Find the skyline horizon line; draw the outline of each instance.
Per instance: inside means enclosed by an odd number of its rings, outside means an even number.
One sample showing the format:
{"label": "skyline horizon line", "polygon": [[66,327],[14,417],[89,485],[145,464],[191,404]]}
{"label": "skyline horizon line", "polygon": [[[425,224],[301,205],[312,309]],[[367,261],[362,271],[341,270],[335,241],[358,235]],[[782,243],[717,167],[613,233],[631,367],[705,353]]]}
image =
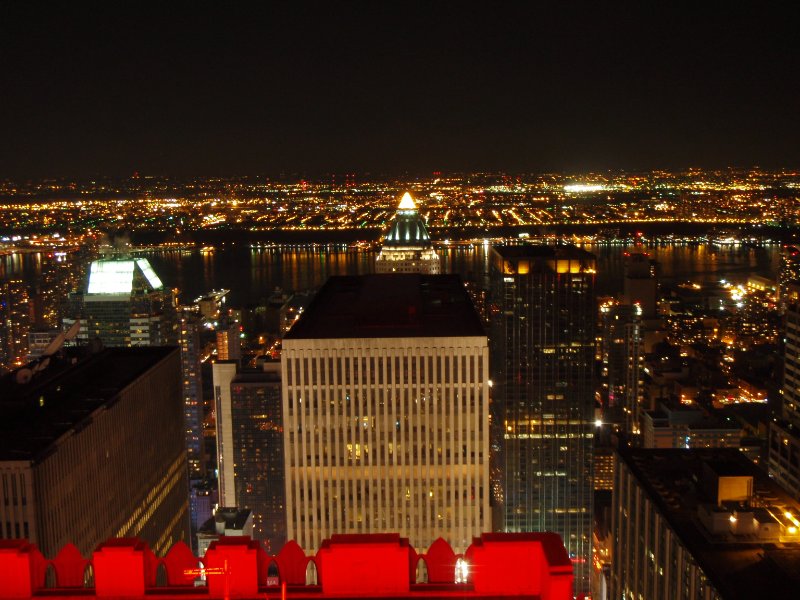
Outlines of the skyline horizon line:
{"label": "skyline horizon line", "polygon": [[748,165],[742,164],[729,164],[722,166],[685,165],[672,167],[665,166],[644,168],[616,167],[580,169],[572,168],[532,170],[518,169],[441,169],[425,170],[419,169],[317,170],[313,169],[305,170],[247,171],[204,172],[182,173],[178,170],[171,171],[143,171],[135,170],[126,174],[115,174],[108,172],[68,175],[49,174],[43,175],[1,175],[0,181],[16,183],[39,181],[66,181],[78,183],[84,180],[98,179],[111,180],[162,179],[232,179],[263,178],[269,180],[296,178],[307,179],[316,183],[326,178],[342,178],[341,184],[347,185],[348,178],[367,177],[369,181],[377,181],[381,178],[423,178],[479,176],[498,177],[521,177],[554,176],[566,177],[640,175],[662,173],[675,175],[695,171],[710,173],[759,170],[769,174],[800,175],[800,164],[771,166],[753,163]]}

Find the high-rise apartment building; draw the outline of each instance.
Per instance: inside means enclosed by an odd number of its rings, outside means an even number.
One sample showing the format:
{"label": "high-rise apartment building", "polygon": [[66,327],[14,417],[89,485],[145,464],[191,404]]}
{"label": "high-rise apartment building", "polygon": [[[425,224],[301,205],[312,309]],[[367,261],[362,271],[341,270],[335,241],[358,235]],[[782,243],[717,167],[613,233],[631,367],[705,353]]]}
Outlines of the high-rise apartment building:
{"label": "high-rise apartment building", "polygon": [[439,257],[433,248],[426,225],[409,193],[407,191],[402,198],[390,229],[384,238],[381,251],[376,259],[376,273],[406,273],[439,274],[441,270]]}
{"label": "high-rise apartment building", "polygon": [[642,310],[640,306],[621,304],[611,301],[600,306],[603,342],[602,362],[607,384],[604,408],[607,414],[614,421],[620,423],[627,434],[639,434],[641,420],[644,358],[641,320]]}
{"label": "high-rise apartment building", "polygon": [[217,461],[218,467],[217,477],[218,483],[219,501],[222,506],[236,506],[234,475],[234,456],[235,452],[232,423],[231,383],[236,376],[237,372],[238,361],[218,361],[212,364],[212,385],[214,401],[214,410],[216,430]]}
{"label": "high-rise apartment building", "polygon": [[182,384],[184,406],[187,453],[190,479],[201,479],[205,473],[205,467],[203,457],[203,411],[200,330],[203,323],[196,313],[185,310],[180,312],[178,319],[178,344],[181,350]]}
{"label": "high-rise apartment building", "polygon": [[784,310],[788,304],[792,302],[792,296],[797,296],[797,291],[796,287],[800,280],[800,248],[793,245],[786,245],[781,249],[778,276],[778,287],[779,307]]}
{"label": "high-rise apartment building", "polygon": [[219,327],[216,332],[216,338],[217,356],[220,361],[234,360],[241,360],[241,325],[237,322],[227,322],[227,318],[224,324]]}
{"label": "high-rise apartment building", "polygon": [[285,481],[284,476],[284,447],[280,363],[264,362],[261,369],[243,369],[234,361],[223,361],[212,364],[216,412],[220,500],[223,506],[234,506],[252,511],[253,532],[255,539],[263,541],[274,551],[279,550],[286,541]]}
{"label": "high-rise apartment building", "polygon": [[0,409],[4,415],[0,423],[0,538],[28,538],[49,558],[71,541],[85,556],[110,537],[138,537],[147,541],[156,554],[161,555],[179,540],[189,543],[188,488],[179,356],[177,348],[112,348],[79,360],[52,358],[48,367],[27,383],[18,383],[13,373],[0,380]]}
{"label": "high-rise apartment building", "polygon": [[490,258],[493,428],[495,507],[495,528],[511,532],[552,531],[559,533],[575,562],[576,592],[588,592],[592,528],[592,471],[594,422],[595,298],[595,256],[574,246],[494,246]]}
{"label": "high-rise apartment building", "polygon": [[609,598],[633,600],[748,600],[761,597],[780,598],[796,597],[800,581],[797,566],[800,553],[800,504],[735,448],[676,450],[639,449],[622,447],[619,451],[615,473],[611,534],[612,556]]}
{"label": "high-rise apartment building", "polygon": [[253,512],[253,532],[255,539],[262,540],[272,552],[277,552],[286,542],[286,518],[281,385],[279,363],[265,363],[266,371],[248,370],[240,371],[231,383],[231,422],[234,445],[234,475],[235,493],[238,507],[249,509]]}
{"label": "high-rise apartment building", "polygon": [[463,552],[474,537],[491,527],[489,507],[488,357],[487,336],[459,277],[446,275],[397,274],[330,278],[284,338],[282,358],[283,400],[288,536],[305,547],[314,547],[334,532],[351,533],[399,532],[425,549],[440,535],[451,541],[456,552]]}
{"label": "high-rise apartment building", "polygon": [[17,279],[11,279],[0,282],[0,373],[5,369],[12,369],[23,364],[27,360],[28,348],[28,335],[31,323],[31,314],[28,289],[24,281]]}

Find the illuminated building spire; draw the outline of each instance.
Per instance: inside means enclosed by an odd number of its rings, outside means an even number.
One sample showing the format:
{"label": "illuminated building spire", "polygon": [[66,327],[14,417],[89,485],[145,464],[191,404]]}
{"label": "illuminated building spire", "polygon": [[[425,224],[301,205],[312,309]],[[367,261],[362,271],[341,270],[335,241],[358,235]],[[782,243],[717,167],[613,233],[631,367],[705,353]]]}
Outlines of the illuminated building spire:
{"label": "illuminated building spire", "polygon": [[400,210],[417,210],[417,207],[409,192],[405,192],[401,200],[400,204],[398,208]]}
{"label": "illuminated building spire", "polygon": [[396,272],[435,274],[440,273],[440,263],[439,258],[434,249],[423,217],[419,214],[418,207],[409,193],[405,192],[402,197],[388,233],[384,236],[382,249],[376,260],[376,273],[398,273]]}

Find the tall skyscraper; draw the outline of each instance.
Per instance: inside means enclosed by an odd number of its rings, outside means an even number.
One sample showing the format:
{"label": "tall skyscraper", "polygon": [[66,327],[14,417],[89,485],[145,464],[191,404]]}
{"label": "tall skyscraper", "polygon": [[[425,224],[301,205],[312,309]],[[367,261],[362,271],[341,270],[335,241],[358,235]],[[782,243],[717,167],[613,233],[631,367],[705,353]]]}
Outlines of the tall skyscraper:
{"label": "tall skyscraper", "polygon": [[800,248],[793,245],[785,245],[781,248],[779,271],[778,270],[779,305],[782,310],[785,310],[787,305],[792,301],[792,293],[791,286],[795,285],[794,295],[796,295],[796,286],[800,279]]}
{"label": "tall skyscraper", "polygon": [[604,400],[604,411],[610,419],[621,424],[626,434],[640,434],[641,422],[644,355],[643,348],[641,315],[642,311],[640,305],[629,305],[610,302],[602,305],[600,309],[601,313],[603,344],[602,360],[608,386]]}
{"label": "tall skyscraper", "polygon": [[63,321],[65,330],[80,318],[79,341],[85,343],[97,337],[105,347],[122,347],[176,345],[181,347],[182,397],[184,402],[186,441],[191,478],[201,478],[203,473],[202,456],[202,376],[200,366],[199,318],[189,310],[178,310],[175,303],[175,291],[165,286],[147,259],[121,256],[96,260],[91,263],[85,289],[69,296],[67,313]]}
{"label": "tall skyscraper", "polygon": [[655,276],[655,264],[648,254],[641,252],[625,253],[622,304],[632,306],[639,306],[640,316],[644,319],[653,319],[657,313],[657,291],[658,285]]}
{"label": "tall skyscraper", "polygon": [[769,472],[776,480],[796,497],[800,498],[800,283],[787,283],[784,297],[785,307],[785,319],[783,385],[781,389],[782,409],[782,418],[770,422],[768,452],[768,460]]}
{"label": "tall skyscraper", "polygon": [[97,337],[107,346],[119,347],[177,344],[177,324],[172,291],[165,287],[146,258],[111,258],[92,261],[85,291],[72,294],[70,299],[71,313],[64,317],[65,330],[78,319],[82,320],[78,339],[85,340]]}
{"label": "tall skyscraper", "polygon": [[53,357],[46,369],[27,383],[19,383],[13,372],[0,380],[0,409],[3,415],[0,426],[0,538],[28,538],[50,558],[66,544],[72,541],[85,556],[110,537],[138,537],[147,541],[156,554],[162,555],[177,541],[189,542],[188,492],[183,410],[181,401],[180,358],[177,348],[111,348],[73,363],[71,358]]}
{"label": "tall skyscraper", "polygon": [[185,426],[190,479],[201,479],[205,473],[205,467],[203,459],[203,412],[200,329],[202,322],[197,314],[188,310],[180,311],[178,322],[178,344],[181,350],[181,363],[183,379],[182,385],[185,417]]}
{"label": "tall skyscraper", "polygon": [[12,369],[26,362],[28,351],[28,335],[31,323],[31,314],[28,290],[24,281],[17,279],[0,281],[0,373],[5,369]]}
{"label": "tall skyscraper", "polygon": [[588,592],[591,562],[592,508],[592,471],[594,416],[595,298],[595,256],[574,246],[548,246],[521,245],[493,247],[490,268],[492,322],[490,336],[492,347],[494,473],[497,479],[495,512],[496,528],[511,532],[530,531],[553,531],[559,533],[575,562],[576,592]]}
{"label": "tall skyscraper", "polygon": [[251,370],[240,371],[231,383],[232,420],[231,424],[234,444],[234,477],[237,506],[253,511],[253,531],[255,539],[262,540],[272,552],[277,552],[286,542],[286,517],[281,384],[279,363],[264,363],[268,370],[261,371]]}
{"label": "tall skyscraper", "polygon": [[238,361],[219,361],[212,364],[212,384],[214,399],[214,408],[216,432],[219,501],[222,506],[231,507],[236,506],[234,475],[234,456],[235,452],[233,435],[232,418],[231,383],[236,376]]}
{"label": "tall skyscraper", "polygon": [[262,369],[241,369],[236,361],[223,361],[212,364],[216,404],[216,415],[220,501],[222,505],[252,510],[253,532],[256,539],[266,542],[273,551],[279,550],[286,541],[286,524],[284,470],[284,450],[280,364],[276,362],[265,362]]}
{"label": "tall skyscraper", "polygon": [[391,227],[384,239],[381,251],[376,259],[376,273],[408,273],[439,274],[441,270],[439,257],[433,248],[426,225],[409,193],[407,191],[402,198]]}
{"label": "tall skyscraper", "polygon": [[398,532],[425,549],[440,535],[451,541],[456,552],[464,551],[474,536],[492,526],[489,511],[488,352],[487,339],[479,318],[458,276],[398,274],[330,278],[283,339],[282,367],[288,537],[307,547],[314,547],[334,532],[351,533]]}

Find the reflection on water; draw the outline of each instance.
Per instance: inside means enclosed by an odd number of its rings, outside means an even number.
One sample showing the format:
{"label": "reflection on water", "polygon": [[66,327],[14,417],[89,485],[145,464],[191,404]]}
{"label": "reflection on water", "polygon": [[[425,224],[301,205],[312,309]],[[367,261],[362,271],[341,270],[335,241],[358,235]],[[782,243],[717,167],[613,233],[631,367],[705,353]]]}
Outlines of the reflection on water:
{"label": "reflection on water", "polygon": [[[277,286],[287,290],[307,290],[317,288],[331,275],[349,275],[373,273],[376,252],[337,246],[297,246],[263,249],[236,247],[222,249],[203,255],[198,251],[187,253],[151,253],[151,260],[165,282],[174,281],[176,286],[186,293],[184,298],[192,298],[214,287],[232,289],[230,305],[257,303],[269,296]],[[658,262],[659,277],[666,283],[691,279],[705,282],[723,279],[744,280],[752,273],[775,278],[779,264],[778,245],[757,248],[672,244],[642,248]],[[489,266],[489,247],[482,244],[471,246],[438,247],[444,273],[459,273],[464,279],[479,282],[485,281]],[[598,258],[598,295],[614,294],[622,287],[625,245],[586,245]]]}
{"label": "reflection on water", "polygon": [[[165,285],[179,288],[184,301],[192,299],[213,288],[226,288],[231,290],[229,301],[232,306],[261,303],[278,287],[288,290],[297,291],[318,288],[330,275],[350,275],[370,273],[374,270],[375,251],[350,248],[343,245],[319,246],[291,246],[255,249],[237,245],[212,251],[155,251],[146,253]],[[779,264],[779,245],[760,247],[720,247],[708,245],[670,244],[641,247],[658,262],[659,277],[666,283],[685,280],[714,281],[723,278],[742,282],[752,273],[775,278]],[[461,274],[464,279],[484,284],[489,265],[489,246],[483,245],[438,247],[444,272]],[[625,246],[604,244],[585,246],[598,257],[598,295],[615,294],[621,287]],[[23,276],[32,281],[41,273],[42,257],[38,254],[10,254],[0,257],[0,278]]]}
{"label": "reflection on water", "polygon": [[28,252],[24,253],[16,252],[0,255],[0,279],[9,279],[21,277],[29,278],[32,281],[41,274],[43,260],[43,256],[41,252]]}

